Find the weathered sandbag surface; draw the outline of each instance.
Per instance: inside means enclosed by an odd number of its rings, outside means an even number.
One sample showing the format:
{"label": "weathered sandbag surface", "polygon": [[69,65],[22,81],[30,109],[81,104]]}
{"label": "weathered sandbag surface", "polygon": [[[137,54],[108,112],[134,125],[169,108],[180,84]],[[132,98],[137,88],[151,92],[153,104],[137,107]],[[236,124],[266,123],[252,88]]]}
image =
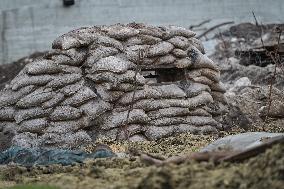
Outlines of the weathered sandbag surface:
{"label": "weathered sandbag surface", "polygon": [[154,140],[181,132],[208,133],[218,132],[222,126],[214,120],[217,110],[211,110],[209,104],[213,104],[217,108],[219,103],[227,103],[223,95],[225,90],[220,81],[220,72],[214,62],[207,57],[200,41],[194,37],[194,32],[184,28],[173,26],[158,27],[141,24],[132,23],[125,25],[119,24],[108,26],[98,26],[74,30],[59,37],[52,44],[53,49],[42,58],[28,64],[11,82],[7,87],[0,92],[0,123],[5,124],[14,124],[15,136],[11,138],[12,145],[28,148],[33,147],[52,147],[76,149],[100,138],[107,138],[113,140],[122,140],[126,139],[135,140]]}

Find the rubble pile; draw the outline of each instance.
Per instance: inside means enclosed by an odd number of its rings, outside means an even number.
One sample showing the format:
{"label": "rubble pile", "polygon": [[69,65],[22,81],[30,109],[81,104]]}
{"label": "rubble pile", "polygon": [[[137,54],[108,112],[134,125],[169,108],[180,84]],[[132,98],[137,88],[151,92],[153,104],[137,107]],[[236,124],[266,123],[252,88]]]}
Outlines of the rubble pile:
{"label": "rubble pile", "polygon": [[[216,43],[214,54],[209,55],[211,59],[218,64],[221,74],[221,80],[225,85],[227,91],[234,87],[234,83],[244,77],[248,78],[253,86],[257,85],[262,86],[272,85],[275,87],[282,90],[284,89],[284,77],[283,73],[284,67],[283,60],[284,38],[283,34],[284,28],[284,24],[278,24],[256,25],[249,23],[242,23],[230,27],[230,28],[214,36],[209,43]],[[275,62],[277,63],[275,68]]]}
{"label": "rubble pile", "polygon": [[231,27],[218,35],[219,39],[219,43],[216,47],[216,51],[210,58],[217,62],[221,72],[221,80],[224,84],[226,89],[226,95],[230,112],[224,120],[223,125],[235,125],[246,130],[250,129],[254,126],[266,129],[273,127],[277,132],[283,132],[283,117],[284,113],[283,109],[284,69],[283,59],[284,39],[283,33],[284,29],[284,24],[255,25],[250,23],[242,23]]}
{"label": "rubble pile", "polygon": [[[28,64],[22,70],[0,94],[0,128],[12,128],[17,132],[12,139],[12,145],[23,147],[45,147],[76,148],[100,138],[107,138],[113,140],[154,140],[181,132],[204,133],[218,132],[222,127],[212,116],[212,103],[217,113],[219,105],[226,102],[223,94],[225,90],[220,81],[220,73],[217,66],[206,56],[201,42],[195,38],[192,31],[182,28],[173,26],[165,27],[156,27],[133,23],[126,25],[118,24],[114,25],[76,29],[59,37],[52,44],[53,50],[45,54],[43,58]],[[213,116],[218,116],[216,112]]]}
{"label": "rubble pile", "polygon": [[[235,51],[235,55],[240,59],[240,64],[245,66],[254,65],[262,67],[264,67],[270,64],[281,63],[284,59],[284,38],[282,34],[282,32],[284,29],[284,25],[279,24],[281,25],[276,25],[269,27],[265,30],[260,26],[255,26],[259,31],[260,36],[256,38],[252,38],[250,43],[246,43],[246,45],[241,45],[241,47]],[[238,41],[245,41],[238,38],[237,42]]]}

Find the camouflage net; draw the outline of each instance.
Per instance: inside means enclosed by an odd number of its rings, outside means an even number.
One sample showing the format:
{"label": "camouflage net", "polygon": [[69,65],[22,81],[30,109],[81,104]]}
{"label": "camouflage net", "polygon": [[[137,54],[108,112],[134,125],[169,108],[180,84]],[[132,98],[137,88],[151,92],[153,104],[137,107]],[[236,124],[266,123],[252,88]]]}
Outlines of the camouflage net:
{"label": "camouflage net", "polygon": [[90,159],[103,158],[114,157],[116,156],[110,149],[104,148],[99,149],[92,153],[88,153],[81,151],[75,151],[59,149],[48,149],[32,148],[28,148],[12,147],[3,152],[0,152],[0,164],[6,164],[13,163],[19,165],[31,167],[29,166],[37,166],[41,165],[46,166],[48,165],[59,164],[64,166],[69,165],[74,165],[77,163],[83,163],[85,160]]}
{"label": "camouflage net", "polygon": [[118,24],[109,26],[103,26],[77,29],[58,37],[52,44],[53,49],[42,58],[29,64],[11,81],[10,85],[0,92],[0,119],[2,126],[14,128],[16,133],[12,140],[12,145],[23,147],[44,147],[77,148],[92,141],[102,138],[107,138],[113,140],[153,140],[179,133],[187,132],[198,133],[210,133],[217,132],[222,127],[212,116],[218,116],[221,103],[226,103],[223,94],[225,90],[220,81],[220,73],[216,65],[206,56],[201,42],[195,38],[192,31],[182,28],[173,26],[165,27],[157,27],[140,24],[132,23],[127,25]]}

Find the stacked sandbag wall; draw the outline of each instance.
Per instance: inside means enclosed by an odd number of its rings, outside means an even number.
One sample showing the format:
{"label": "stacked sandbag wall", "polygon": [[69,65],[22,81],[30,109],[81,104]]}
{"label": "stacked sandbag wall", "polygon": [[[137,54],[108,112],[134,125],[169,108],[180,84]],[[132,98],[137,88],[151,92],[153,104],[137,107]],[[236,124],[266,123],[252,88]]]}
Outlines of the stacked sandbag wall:
{"label": "stacked sandbag wall", "polygon": [[[61,36],[52,43],[53,49],[42,58],[27,65],[0,94],[0,119],[2,127],[13,127],[17,133],[12,140],[13,145],[28,147],[38,146],[68,148],[76,148],[102,137],[114,140],[154,140],[182,132],[205,133],[217,132],[222,127],[212,116],[207,105],[218,102],[225,103],[223,94],[225,90],[220,82],[220,73],[217,67],[205,54],[202,44],[195,37],[192,31],[182,28],[173,26],[165,27],[156,27],[132,23],[127,25],[118,24],[110,26],[103,26],[77,29]],[[181,70],[177,75],[182,75],[178,81],[150,83],[143,75],[143,70],[154,70],[158,69]]]}

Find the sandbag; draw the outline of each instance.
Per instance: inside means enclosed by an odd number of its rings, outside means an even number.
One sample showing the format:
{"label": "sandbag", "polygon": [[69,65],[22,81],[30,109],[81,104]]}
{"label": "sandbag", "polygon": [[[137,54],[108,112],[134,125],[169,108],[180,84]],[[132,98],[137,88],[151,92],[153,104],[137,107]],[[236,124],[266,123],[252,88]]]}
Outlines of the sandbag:
{"label": "sandbag", "polygon": [[47,133],[43,134],[40,138],[41,146],[45,146],[48,147],[52,146],[56,148],[69,149],[78,149],[80,146],[84,146],[90,144],[92,140],[91,141],[91,137],[84,131],[80,130],[80,131],[73,133],[72,132],[68,133],[61,134],[59,133]]}
{"label": "sandbag", "polygon": [[33,91],[36,87],[32,85],[26,87],[24,87],[19,90],[15,93],[12,90],[8,89],[1,92],[0,93],[0,107],[6,107],[4,106],[14,105],[18,100],[24,96],[29,94],[29,93],[33,92]]}
{"label": "sandbag", "polygon": [[45,109],[49,108],[54,107],[61,103],[65,98],[64,94],[60,92],[58,92],[54,94],[51,99],[48,100],[42,103],[41,107]]}
{"label": "sandbag", "polygon": [[73,66],[65,65],[61,65],[61,72],[64,73],[69,74],[73,73],[82,74],[83,72],[80,68]]}
{"label": "sandbag", "polygon": [[97,46],[99,47],[94,48],[92,51],[92,48],[89,52],[89,56],[88,56],[85,64],[83,65],[90,67],[92,67],[93,64],[102,58],[109,57],[107,56],[112,56],[116,55],[119,51],[119,50],[113,47]]}
{"label": "sandbag", "polygon": [[61,121],[51,122],[50,121],[49,126],[46,130],[46,132],[51,133],[58,133],[63,134],[65,133],[76,132],[81,129],[83,129],[88,126],[89,126],[90,122],[91,121],[87,118],[79,118],[81,119],[66,121]]}
{"label": "sandbag", "polygon": [[200,126],[196,126],[185,124],[180,124],[176,126],[176,132],[179,133],[189,132],[195,134],[213,134],[218,132],[218,131],[214,126],[206,125]]}
{"label": "sandbag", "polygon": [[32,133],[43,134],[45,130],[45,129],[48,125],[48,121],[44,118],[41,118],[37,119],[32,119],[25,121],[24,121],[20,123],[18,129],[17,127],[18,132],[28,132]]}
{"label": "sandbag", "polygon": [[135,29],[130,27],[125,27],[122,25],[117,24],[115,25],[104,27],[104,25],[101,29],[102,31],[106,31],[107,35],[111,37],[117,39],[122,40],[138,35],[136,34],[140,34],[138,33],[140,32]]}
{"label": "sandbag", "polygon": [[199,83],[197,83],[190,81],[183,81],[178,84],[181,89],[183,89],[183,90],[186,94],[186,96],[190,98],[201,94],[204,91],[210,92],[211,94],[211,90],[209,86]]}
{"label": "sandbag", "polygon": [[216,126],[217,124],[217,123],[212,117],[196,116],[186,116],[182,117],[165,117],[157,119],[152,120],[148,123],[150,123],[150,125],[159,126],[172,125],[183,124],[187,124],[196,126],[209,125]]}
{"label": "sandbag", "polygon": [[15,109],[12,107],[2,107],[4,108],[0,108],[0,121],[13,121],[14,119]]}
{"label": "sandbag", "polygon": [[12,146],[16,146],[24,148],[32,148],[40,146],[40,140],[37,133],[25,132],[21,132],[23,133],[19,133],[12,138]]}
{"label": "sandbag", "polygon": [[180,58],[184,58],[187,57],[187,51],[185,51],[181,49],[175,48],[171,53],[176,57]]}
{"label": "sandbag", "polygon": [[85,114],[92,119],[94,119],[100,116],[104,113],[112,109],[112,105],[109,103],[101,100],[95,99],[97,100],[90,101],[80,106],[80,111],[81,109],[84,113]]}
{"label": "sandbag", "polygon": [[57,106],[54,110],[49,116],[50,120],[55,121],[73,120],[76,119],[80,118],[82,115],[82,110],[78,109],[74,107],[68,106]]}
{"label": "sandbag", "polygon": [[79,106],[84,103],[88,101],[97,97],[97,96],[94,91],[87,87],[83,87],[78,91],[74,95],[67,98],[60,104],[63,105],[68,105],[76,107]]}
{"label": "sandbag", "polygon": [[152,86],[145,87],[143,90],[138,90],[134,92],[130,92],[125,94],[118,102],[121,104],[128,104],[132,102],[133,93],[135,93],[134,97],[134,101],[137,101],[143,99],[152,99],[171,98],[182,98],[186,97],[186,95],[178,86],[174,84],[169,84],[171,85]]}
{"label": "sandbag", "polygon": [[65,74],[59,75],[55,77],[48,83],[47,83],[46,87],[57,88],[59,88],[67,85],[72,84],[78,81],[82,78],[82,75],[77,73],[73,73],[71,74]]}
{"label": "sandbag", "polygon": [[26,108],[38,106],[41,106],[42,103],[52,98],[54,94],[53,90],[50,88],[40,87],[28,95],[20,99],[16,104],[17,107],[22,108]]}
{"label": "sandbag", "polygon": [[184,50],[188,48],[189,46],[189,42],[187,38],[185,37],[179,36],[175,36],[177,37],[173,37],[168,40],[168,42],[172,43],[176,48],[179,48]]}
{"label": "sandbag", "polygon": [[171,43],[164,41],[162,42],[161,42],[157,44],[150,46],[148,50],[147,55],[149,57],[160,56],[165,55],[171,52],[174,48],[174,47]]}
{"label": "sandbag", "polygon": [[219,69],[217,65],[210,59],[205,55],[204,55],[196,48],[192,46],[188,50],[188,55],[194,59],[194,64],[192,66],[193,69],[206,68],[212,69],[216,71],[219,71]]}
{"label": "sandbag", "polygon": [[177,107],[168,107],[170,108],[165,108],[157,110],[147,112],[147,115],[153,120],[160,118],[167,117],[173,117],[190,116],[198,116],[207,117],[211,117],[211,114],[209,113],[205,110],[201,108],[199,108],[192,110],[187,109],[189,108]]}
{"label": "sandbag", "polygon": [[149,35],[142,35],[144,34],[128,38],[125,43],[126,46],[142,45],[144,44],[148,45],[152,45],[157,44],[157,43],[162,41],[162,39],[160,39],[160,38]]}
{"label": "sandbag", "polygon": [[12,90],[16,91],[20,89],[21,88],[32,85],[41,86],[42,86],[46,84],[55,78],[55,76],[51,75],[46,75],[30,76],[26,75],[15,79],[11,81],[11,84]]}
{"label": "sandbag", "polygon": [[155,140],[160,139],[164,137],[167,137],[173,135],[173,132],[174,134],[176,130],[175,126],[165,126],[161,127],[153,126],[149,126],[145,132],[145,135],[148,140]]}
{"label": "sandbag", "polygon": [[217,71],[207,68],[200,68],[202,69],[197,69],[189,71],[188,72],[189,76],[195,78],[193,77],[198,77],[202,76],[206,77],[211,80],[215,82],[219,82],[220,80],[220,73],[221,72]]}
{"label": "sandbag", "polygon": [[134,45],[132,46],[127,46],[125,49],[124,54],[126,58],[130,61],[135,62],[137,64],[138,61],[140,61],[140,58],[143,58],[139,56],[139,52],[145,52],[147,53],[149,51],[150,45]]}
{"label": "sandbag", "polygon": [[165,38],[163,39],[167,39],[175,36],[182,36],[188,38],[194,37],[196,35],[193,31],[186,29],[182,27],[170,25],[171,26],[164,26],[160,28],[164,28],[162,29],[166,30],[166,35],[162,36]]}
{"label": "sandbag", "polygon": [[83,87],[84,83],[83,81],[78,81],[80,82],[75,82],[77,83],[67,85],[60,89],[59,92],[65,95],[65,96],[69,96],[73,95]]}
{"label": "sandbag", "polygon": [[67,34],[60,36],[54,40],[52,44],[52,48],[55,49],[67,50],[73,48],[77,48],[88,45],[98,38],[99,35],[96,33],[92,32],[91,33],[89,28],[79,28],[81,29],[74,30]]}
{"label": "sandbag", "polygon": [[98,61],[94,64],[93,65],[90,71],[93,73],[104,71],[108,71],[116,73],[124,73],[128,70],[135,67],[134,64],[128,61],[123,60],[119,58],[112,56],[108,56],[110,57],[103,58]]}
{"label": "sandbag", "polygon": [[134,109],[130,111],[128,119],[127,120],[128,111],[120,112],[116,112],[114,111],[108,115],[104,118],[102,117],[101,119],[103,118],[103,121],[99,120],[102,124],[101,127],[101,129],[108,130],[112,128],[115,128],[127,123],[129,124],[142,123],[146,123],[149,119],[148,117],[143,110],[139,109]]}
{"label": "sandbag", "polygon": [[178,68],[188,68],[193,64],[191,60],[191,58],[190,60],[187,56],[186,58],[178,59],[178,60],[174,62],[174,65]]}
{"label": "sandbag", "polygon": [[121,42],[113,38],[107,36],[103,36],[102,35],[98,36],[96,40],[95,40],[93,44],[90,45],[91,48],[95,47],[93,46],[102,45],[108,47],[113,47],[119,50],[119,51],[123,51],[124,48]]}
{"label": "sandbag", "polygon": [[80,66],[85,59],[88,52],[86,48],[82,47],[83,48],[72,48],[65,50],[53,50],[49,52],[44,56],[46,59],[50,59],[54,61],[57,64],[73,66]]}
{"label": "sandbag", "polygon": [[189,43],[199,50],[202,54],[205,54],[205,50],[204,47],[199,39],[195,38],[190,38],[189,41]]}
{"label": "sandbag", "polygon": [[33,75],[49,74],[53,74],[60,73],[62,71],[62,67],[59,65],[50,60],[46,60],[42,59],[44,60],[40,60],[31,63],[26,66],[27,73]]}
{"label": "sandbag", "polygon": [[[140,34],[142,34],[149,35],[155,37],[162,38],[165,33],[161,28],[148,25],[148,26],[141,24],[135,24],[134,27],[138,28]],[[132,26],[131,23],[130,26]]]}
{"label": "sandbag", "polygon": [[150,111],[146,114],[152,119],[157,119],[163,117],[170,117],[181,116],[185,116],[189,114],[190,112],[191,111],[187,108],[177,107],[168,107],[170,108],[165,108],[153,111]]}
{"label": "sandbag", "polygon": [[156,99],[158,100],[150,99],[143,99],[136,102],[133,106],[134,108],[143,109],[146,111],[156,110],[159,109],[171,107],[183,107],[191,109],[213,102],[213,99],[209,92],[203,91],[201,94],[195,97],[188,99]]}
{"label": "sandbag", "polygon": [[103,72],[95,74],[89,74],[85,77],[87,77],[91,79],[96,83],[101,83],[105,82],[110,83],[114,86],[120,83],[134,83],[138,85],[144,85],[145,83],[145,78],[139,73],[136,74],[136,79],[135,76],[135,71],[129,70],[124,73],[120,74],[116,74],[112,72]]}
{"label": "sandbag", "polygon": [[216,91],[224,93],[226,90],[223,84],[224,83],[219,82],[215,82],[211,80],[206,77],[202,76],[197,76],[199,77],[195,77],[192,79],[196,82],[209,86],[212,91]]}
{"label": "sandbag", "polygon": [[173,55],[169,54],[169,55],[160,56],[156,58],[157,57],[153,58],[154,60],[152,63],[152,64],[157,65],[169,65],[175,62],[176,60],[176,59]]}
{"label": "sandbag", "polygon": [[112,91],[105,89],[105,87],[101,85],[96,85],[96,90],[97,94],[103,101],[110,102],[116,101],[122,97],[125,92],[121,91],[116,91],[112,90]]}
{"label": "sandbag", "polygon": [[117,133],[116,139],[117,138],[119,140],[127,140],[128,137],[129,139],[133,136],[139,134],[144,133],[147,128],[146,129],[145,125],[134,124],[131,124],[127,125],[124,129],[120,128],[118,128]]}
{"label": "sandbag", "polygon": [[47,116],[51,113],[52,109],[51,108],[47,109],[44,109],[40,107],[31,107],[33,108],[23,109],[17,109],[19,110],[15,111],[14,118],[16,123],[18,124],[25,120],[31,119],[40,118]]}

